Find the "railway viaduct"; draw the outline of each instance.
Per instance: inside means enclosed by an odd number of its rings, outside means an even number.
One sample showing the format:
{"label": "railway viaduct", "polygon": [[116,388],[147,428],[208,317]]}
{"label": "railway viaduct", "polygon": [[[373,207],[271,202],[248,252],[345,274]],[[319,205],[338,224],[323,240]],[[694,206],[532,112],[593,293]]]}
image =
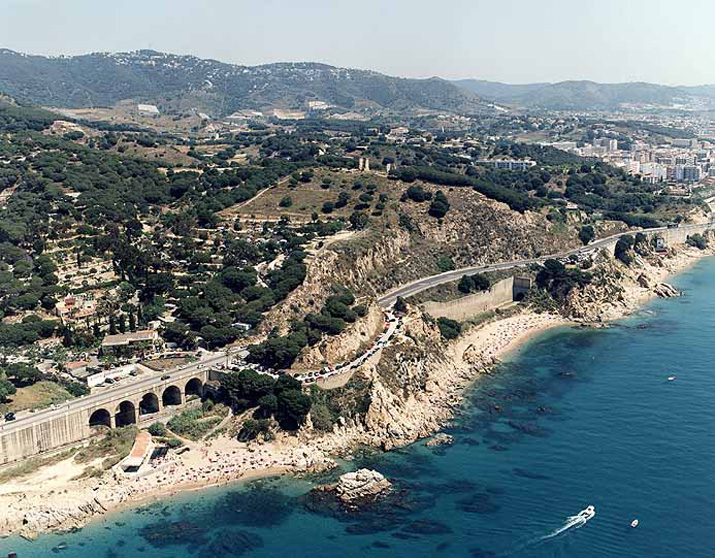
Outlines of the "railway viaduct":
{"label": "railway viaduct", "polygon": [[25,413],[14,421],[0,425],[0,465],[26,458],[33,457],[48,451],[78,443],[91,437],[94,429],[99,426],[116,427],[145,424],[153,421],[166,410],[183,405],[190,398],[203,395],[205,383],[210,379],[210,366],[226,359],[225,354],[211,359],[162,373],[153,374],[145,378],[141,377],[130,384],[104,388],[101,392],[66,402],[59,406],[34,413]]}

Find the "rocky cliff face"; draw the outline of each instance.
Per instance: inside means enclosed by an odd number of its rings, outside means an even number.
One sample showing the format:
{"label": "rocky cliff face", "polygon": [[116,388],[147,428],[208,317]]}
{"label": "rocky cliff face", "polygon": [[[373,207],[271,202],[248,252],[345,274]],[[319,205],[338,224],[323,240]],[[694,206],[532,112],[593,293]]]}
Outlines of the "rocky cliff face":
{"label": "rocky cliff face", "polygon": [[460,400],[460,386],[474,379],[480,366],[464,361],[461,353],[453,346],[443,342],[436,327],[424,321],[419,313],[415,311],[408,316],[402,334],[392,345],[384,349],[379,363],[361,368],[361,383],[367,386],[366,406],[357,414],[341,419],[334,432],[320,444],[327,452],[333,447],[340,452],[359,443],[388,449],[406,445],[434,433],[451,417]]}
{"label": "rocky cliff face", "polygon": [[[349,288],[357,295],[377,296],[396,286],[441,271],[436,262],[445,257],[450,257],[456,266],[484,264],[556,252],[579,245],[574,227],[566,230],[549,222],[544,215],[532,212],[520,213],[510,210],[506,205],[487,199],[470,189],[460,189],[459,195],[448,196],[453,209],[440,221],[427,215],[428,203],[395,202],[396,212],[411,222],[410,229],[396,218],[373,223],[370,227],[347,240],[336,242],[327,249],[320,251],[310,262],[308,275],[303,286],[294,291],[283,306],[287,308],[298,309],[294,313],[306,312],[315,307],[321,295],[326,296],[325,285],[339,283]],[[425,189],[436,191],[435,186],[423,185]]]}
{"label": "rocky cliff face", "polygon": [[374,303],[369,306],[368,314],[350,325],[340,334],[336,336],[325,336],[317,345],[307,348],[300,356],[292,368],[298,370],[303,369],[314,370],[323,366],[352,360],[358,353],[368,347],[382,330],[384,325],[384,319],[383,314],[378,305]]}
{"label": "rocky cliff face", "polygon": [[649,248],[641,248],[635,253],[633,262],[628,266],[609,256],[601,254],[597,257],[594,267],[589,270],[593,276],[590,284],[580,289],[575,289],[569,294],[562,310],[563,316],[589,323],[597,323],[619,318],[634,309],[646,299],[654,296],[663,297],[679,296],[677,289],[665,282],[664,277],[680,270],[689,265],[705,253],[693,247],[679,246],[664,255],[657,254]]}

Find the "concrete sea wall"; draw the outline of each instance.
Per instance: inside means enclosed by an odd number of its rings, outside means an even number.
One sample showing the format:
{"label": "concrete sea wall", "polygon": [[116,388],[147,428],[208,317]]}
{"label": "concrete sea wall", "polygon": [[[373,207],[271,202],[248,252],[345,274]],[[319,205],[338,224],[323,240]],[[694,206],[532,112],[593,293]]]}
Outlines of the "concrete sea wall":
{"label": "concrete sea wall", "polygon": [[514,297],[514,276],[496,282],[488,291],[469,295],[446,302],[427,302],[422,305],[423,311],[436,318],[443,317],[459,321],[466,320],[513,301]]}

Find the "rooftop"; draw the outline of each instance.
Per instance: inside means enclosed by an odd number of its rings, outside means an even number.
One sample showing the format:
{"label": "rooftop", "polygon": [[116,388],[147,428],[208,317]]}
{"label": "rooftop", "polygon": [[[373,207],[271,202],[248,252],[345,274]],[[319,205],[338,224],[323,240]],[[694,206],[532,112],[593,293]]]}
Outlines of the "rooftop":
{"label": "rooftop", "polygon": [[130,453],[122,462],[122,469],[137,468],[141,466],[147,456],[152,444],[152,436],[147,430],[141,430],[137,435]]}
{"label": "rooftop", "polygon": [[154,330],[142,330],[133,332],[120,334],[106,335],[102,343],[103,347],[128,345],[131,343],[146,341],[152,341],[158,339],[158,333]]}

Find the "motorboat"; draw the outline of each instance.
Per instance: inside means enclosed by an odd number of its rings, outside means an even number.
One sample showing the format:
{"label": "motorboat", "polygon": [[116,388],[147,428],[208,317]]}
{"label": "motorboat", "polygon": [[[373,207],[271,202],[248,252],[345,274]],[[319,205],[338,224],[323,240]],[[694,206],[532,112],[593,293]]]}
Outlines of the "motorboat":
{"label": "motorboat", "polygon": [[669,381],[673,381],[676,380],[676,376],[674,375],[670,375],[672,376],[668,376],[667,380]]}
{"label": "motorboat", "polygon": [[576,517],[582,520],[587,521],[594,517],[595,515],[595,510],[594,506],[590,505],[587,508],[579,512],[579,513]]}
{"label": "motorboat", "polygon": [[639,521],[638,519],[634,519],[630,524],[631,528],[635,528],[639,525]]}

